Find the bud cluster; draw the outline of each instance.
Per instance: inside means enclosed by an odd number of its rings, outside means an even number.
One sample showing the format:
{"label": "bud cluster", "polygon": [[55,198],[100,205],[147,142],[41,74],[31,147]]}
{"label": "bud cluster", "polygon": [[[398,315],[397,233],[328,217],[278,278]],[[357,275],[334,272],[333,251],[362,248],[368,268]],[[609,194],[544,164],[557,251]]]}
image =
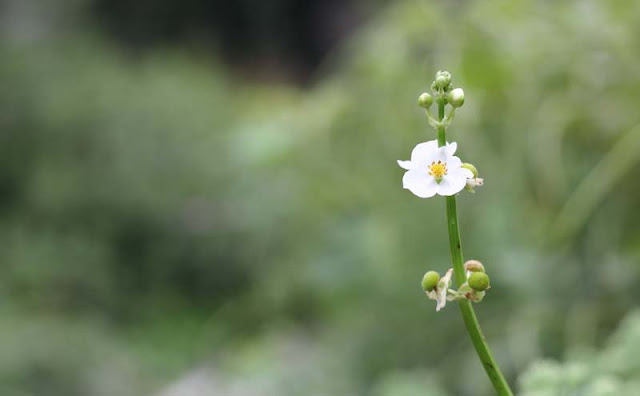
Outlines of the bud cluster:
{"label": "bud cluster", "polygon": [[458,290],[454,290],[449,287],[451,282],[451,276],[454,269],[449,269],[443,278],[435,271],[428,271],[423,277],[421,284],[423,289],[428,297],[437,302],[436,310],[438,311],[446,305],[446,301],[453,301],[466,299],[477,303],[483,300],[486,292],[490,287],[490,281],[489,277],[486,273],[482,263],[476,260],[468,260],[464,265],[466,273],[466,282],[461,285]]}
{"label": "bud cluster", "polygon": [[[456,109],[462,106],[465,100],[463,88],[454,88],[452,82],[452,77],[450,73],[446,71],[438,71],[435,76],[434,80],[431,85],[431,94],[426,92],[421,94],[418,99],[418,105],[426,110],[430,125],[436,129],[443,127],[448,127],[452,120]],[[449,104],[451,109],[443,121],[436,120],[431,114],[430,109],[435,100],[436,103]]]}

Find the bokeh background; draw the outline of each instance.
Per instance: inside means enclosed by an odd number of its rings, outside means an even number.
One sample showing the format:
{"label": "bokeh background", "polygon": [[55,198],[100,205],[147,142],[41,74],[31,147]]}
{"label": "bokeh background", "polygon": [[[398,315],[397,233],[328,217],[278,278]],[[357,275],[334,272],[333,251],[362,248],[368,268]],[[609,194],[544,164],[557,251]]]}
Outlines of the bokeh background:
{"label": "bokeh background", "polygon": [[636,175],[640,160],[640,1],[347,1],[61,0],[4,0],[0,2],[0,395],[154,395],[158,396],[259,395],[491,395],[491,388],[470,344],[455,304],[437,314],[418,286],[425,270],[450,267],[443,199],[420,200],[401,188],[402,171],[394,161],[407,158],[415,144],[434,137],[416,101],[440,68],[449,70],[467,95],[448,135],[459,144],[460,157],[478,166],[486,186],[458,199],[465,256],[483,261],[492,278],[493,288],[477,311],[492,349],[511,383],[521,395],[628,395],[640,393],[640,314],[635,311],[640,294],[640,186]]}

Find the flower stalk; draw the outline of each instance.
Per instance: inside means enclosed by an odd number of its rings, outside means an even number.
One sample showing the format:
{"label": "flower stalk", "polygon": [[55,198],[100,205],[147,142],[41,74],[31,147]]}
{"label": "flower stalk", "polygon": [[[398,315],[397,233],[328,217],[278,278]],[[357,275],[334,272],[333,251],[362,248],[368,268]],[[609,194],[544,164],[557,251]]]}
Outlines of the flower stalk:
{"label": "flower stalk", "polygon": [[[484,368],[498,395],[512,396],[513,394],[498,365],[494,358],[486,341],[478,320],[471,302],[467,299],[460,299],[458,302],[467,331]],[[467,280],[461,243],[458,221],[456,195],[446,196],[446,207],[447,223],[450,246],[450,250],[454,273],[454,278],[458,286],[463,285]],[[436,101],[438,106],[438,121],[442,122],[445,117],[445,100],[443,95],[439,95]],[[440,124],[437,129],[437,133],[438,147],[446,146],[446,127]]]}
{"label": "flower stalk", "polygon": [[[429,124],[436,130],[437,139],[417,144],[411,154],[411,159],[407,161],[398,160],[398,165],[406,171],[403,177],[403,188],[407,189],[420,198],[429,198],[437,195],[444,196],[446,200],[447,225],[449,237],[452,266],[441,279],[436,271],[428,271],[422,279],[422,287],[429,299],[436,301],[436,311],[443,309],[448,301],[458,301],[465,325],[470,338],[488,376],[498,395],[509,396],[513,395],[486,342],[471,302],[481,303],[490,287],[490,280],[482,263],[476,260],[464,261],[461,245],[457,211],[456,195],[464,190],[473,193],[475,188],[484,185],[483,179],[478,177],[478,170],[473,164],[465,163],[456,155],[457,142],[446,142],[446,131],[453,119],[456,109],[464,104],[464,91],[460,88],[453,88],[451,73],[439,70],[431,87],[433,95],[424,92],[419,98],[418,105],[425,109]],[[437,109],[437,118],[433,117],[430,108],[435,102]],[[452,277],[457,285],[459,290],[451,289]],[[446,105],[450,105],[449,113],[445,115]]]}

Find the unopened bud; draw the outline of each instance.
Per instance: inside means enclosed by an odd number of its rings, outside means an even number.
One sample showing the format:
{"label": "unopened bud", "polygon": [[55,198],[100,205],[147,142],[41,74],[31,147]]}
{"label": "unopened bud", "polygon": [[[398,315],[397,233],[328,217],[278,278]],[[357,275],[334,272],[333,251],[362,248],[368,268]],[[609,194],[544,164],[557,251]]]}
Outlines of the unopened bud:
{"label": "unopened bud", "polygon": [[473,177],[476,178],[477,178],[478,174],[477,168],[472,164],[468,163],[464,163],[460,166],[463,168],[465,168],[469,170],[473,173]]}
{"label": "unopened bud", "polygon": [[438,71],[436,74],[434,82],[435,87],[445,89],[451,82],[452,77],[450,73],[446,71]]}
{"label": "unopened bud", "polygon": [[428,291],[432,291],[437,285],[440,279],[440,275],[437,272],[433,271],[428,271],[424,276],[422,280],[422,286],[423,290]]}
{"label": "unopened bud", "polygon": [[464,103],[464,91],[460,88],[455,88],[448,93],[447,100],[452,106],[456,108],[461,107]]}
{"label": "unopened bud", "polygon": [[465,188],[469,191],[471,192],[475,192],[474,188],[481,186],[483,186],[484,182],[484,179],[480,178],[468,178],[466,182]]}
{"label": "unopened bud", "polygon": [[476,260],[467,260],[464,265],[465,271],[472,272],[485,272],[484,267],[482,263],[480,261]]}
{"label": "unopened bud", "polygon": [[419,97],[418,101],[418,105],[423,108],[428,108],[432,105],[433,101],[433,99],[431,95],[427,93],[422,93]]}
{"label": "unopened bud", "polygon": [[487,274],[483,272],[473,272],[467,281],[469,286],[473,289],[477,291],[483,291],[489,288],[490,282],[489,278]]}

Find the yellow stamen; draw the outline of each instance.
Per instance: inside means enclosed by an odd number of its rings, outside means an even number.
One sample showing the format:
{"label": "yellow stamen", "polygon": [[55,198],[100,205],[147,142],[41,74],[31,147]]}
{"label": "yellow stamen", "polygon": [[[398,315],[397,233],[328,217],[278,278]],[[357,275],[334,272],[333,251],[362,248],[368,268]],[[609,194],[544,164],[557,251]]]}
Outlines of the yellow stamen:
{"label": "yellow stamen", "polygon": [[441,161],[437,161],[437,164],[435,161],[427,168],[429,169],[428,174],[432,176],[437,179],[441,178],[445,175],[447,174],[447,169],[446,164]]}

